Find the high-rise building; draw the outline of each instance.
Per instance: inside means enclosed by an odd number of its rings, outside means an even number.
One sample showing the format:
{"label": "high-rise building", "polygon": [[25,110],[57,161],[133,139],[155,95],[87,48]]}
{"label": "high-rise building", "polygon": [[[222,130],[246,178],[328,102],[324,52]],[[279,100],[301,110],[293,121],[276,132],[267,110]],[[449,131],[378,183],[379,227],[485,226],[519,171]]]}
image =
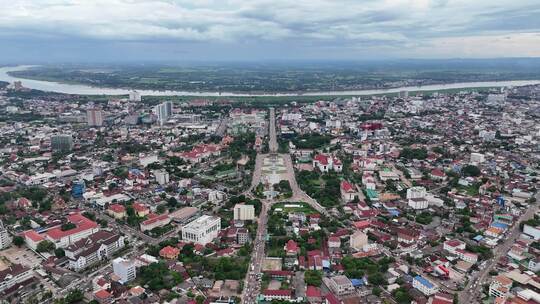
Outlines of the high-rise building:
{"label": "high-rise building", "polygon": [[255,218],[255,213],[254,206],[252,205],[240,204],[236,204],[234,207],[233,213],[234,217],[234,220],[254,220]]}
{"label": "high-rise building", "polygon": [[154,173],[156,180],[157,183],[161,185],[165,185],[165,184],[169,183],[169,173],[165,170],[156,170],[152,173]]}
{"label": "high-rise building", "polygon": [[398,97],[401,98],[408,98],[408,91],[402,90],[404,91],[400,91],[398,94]]}
{"label": "high-rise building", "polygon": [[8,232],[4,226],[1,220],[0,221],[0,249],[4,249],[10,246],[12,240]]}
{"label": "high-rise building", "polygon": [[124,284],[135,279],[136,277],[136,269],[135,264],[133,261],[125,259],[121,257],[116,258],[112,261],[114,274],[118,276],[120,279],[120,283]]}
{"label": "high-rise building", "polygon": [[163,125],[172,114],[173,106],[172,102],[168,101],[167,101],[155,106],[154,111],[157,117],[157,120],[160,125]]}
{"label": "high-rise building", "polygon": [[71,136],[69,135],[55,135],[51,137],[51,147],[53,151],[70,151],[73,147],[73,140]]}
{"label": "high-rise building", "polygon": [[97,108],[87,109],[87,122],[89,126],[102,126],[103,124],[103,113],[101,109]]}
{"label": "high-rise building", "polygon": [[134,90],[135,91],[130,91],[129,96],[129,101],[136,102],[140,102],[142,100],[141,95],[139,92]]}

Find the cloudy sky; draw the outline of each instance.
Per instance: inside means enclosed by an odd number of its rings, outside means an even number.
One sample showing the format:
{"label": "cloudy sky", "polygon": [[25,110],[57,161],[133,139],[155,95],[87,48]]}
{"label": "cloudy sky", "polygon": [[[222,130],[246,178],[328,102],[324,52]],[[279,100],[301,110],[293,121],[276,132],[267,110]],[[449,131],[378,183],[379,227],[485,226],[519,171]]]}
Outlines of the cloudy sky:
{"label": "cloudy sky", "polygon": [[503,57],[540,57],[540,0],[285,0],[34,0],[0,0],[0,61],[38,62],[55,61],[164,60],[168,61],[199,60],[320,59],[354,60],[394,58],[480,58]]}

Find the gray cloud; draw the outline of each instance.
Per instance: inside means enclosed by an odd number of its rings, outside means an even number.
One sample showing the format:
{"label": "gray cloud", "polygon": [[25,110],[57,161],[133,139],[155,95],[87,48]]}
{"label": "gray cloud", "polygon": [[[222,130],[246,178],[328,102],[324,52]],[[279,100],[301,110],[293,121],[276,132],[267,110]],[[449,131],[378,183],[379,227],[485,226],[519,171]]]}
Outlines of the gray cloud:
{"label": "gray cloud", "polygon": [[[103,0],[81,1],[57,0],[0,0],[0,43],[11,46],[0,48],[0,55],[11,59],[15,54],[35,56],[35,51],[26,51],[24,45],[32,45],[62,53],[62,46],[68,52],[80,52],[83,45],[91,45],[95,55],[110,56],[111,50],[123,50],[119,45],[137,44],[138,50],[130,50],[135,58],[162,56],[164,60],[176,59],[175,54],[185,54],[186,58],[198,59],[202,56],[213,56],[222,59],[244,58],[249,59],[267,58],[290,59],[307,58],[351,59],[359,56],[376,57],[444,57],[451,53],[453,57],[483,57],[482,49],[475,50],[475,38],[488,46],[490,56],[540,56],[539,45],[528,34],[540,33],[540,5],[537,0],[365,0],[295,0],[228,0],[224,1],[204,0],[199,1],[165,0]],[[500,43],[503,36],[515,46],[511,49]]]}

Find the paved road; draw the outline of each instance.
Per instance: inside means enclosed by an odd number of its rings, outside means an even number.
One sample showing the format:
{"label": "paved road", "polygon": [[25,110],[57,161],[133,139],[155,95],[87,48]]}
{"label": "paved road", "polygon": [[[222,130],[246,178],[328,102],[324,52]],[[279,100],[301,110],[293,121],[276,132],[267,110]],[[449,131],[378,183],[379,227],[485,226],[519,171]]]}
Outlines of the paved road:
{"label": "paved road", "polygon": [[[259,217],[256,238],[254,241],[254,250],[252,254],[252,258],[250,264],[244,283],[244,288],[241,295],[242,303],[247,304],[254,304],[261,290],[259,277],[262,272],[262,264],[265,257],[265,239],[267,231],[267,226],[268,212],[273,204],[278,200],[262,200],[262,209]],[[299,201],[306,202],[316,210],[322,214],[330,216],[326,209],[300,189],[296,180],[291,158],[289,154],[279,154],[283,159],[287,170],[286,177],[290,184],[293,194],[291,198],[286,199],[286,201]],[[278,149],[275,125],[275,109],[270,107],[269,137],[269,147],[270,153],[276,153]],[[251,189],[259,183],[261,176],[261,169],[264,157],[269,155],[258,154],[256,160]]]}
{"label": "paved road", "polygon": [[278,150],[275,122],[275,110],[274,108],[270,108],[269,121],[269,149],[270,153],[276,153]]}
{"label": "paved road", "polygon": [[[487,260],[486,266],[473,277],[471,277],[466,287],[459,294],[459,303],[468,303],[477,296],[481,295],[482,286],[489,275],[489,271],[493,269],[500,257],[505,256],[521,233],[519,226],[519,222],[533,218],[538,209],[538,205],[531,205],[520,217],[509,231],[506,239],[503,243],[497,246],[493,251],[494,257],[488,261]],[[538,202],[540,199],[540,191],[536,196]],[[475,287],[472,286],[477,283]]]}

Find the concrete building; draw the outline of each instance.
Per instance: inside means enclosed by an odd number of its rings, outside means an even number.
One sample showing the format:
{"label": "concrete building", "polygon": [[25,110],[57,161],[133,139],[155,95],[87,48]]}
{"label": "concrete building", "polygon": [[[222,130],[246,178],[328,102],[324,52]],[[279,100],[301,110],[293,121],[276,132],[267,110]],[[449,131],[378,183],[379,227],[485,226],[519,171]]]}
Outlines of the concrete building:
{"label": "concrete building", "polygon": [[139,92],[134,90],[129,92],[129,101],[136,102],[140,102],[142,100],[141,95]]}
{"label": "concrete building", "polygon": [[156,170],[153,172],[157,183],[161,185],[164,185],[169,183],[169,173],[165,170]]}
{"label": "concrete building", "polygon": [[172,111],[173,107],[172,102],[168,101],[166,101],[154,107],[154,111],[157,117],[157,122],[161,125],[162,125],[169,119],[172,114]]}
{"label": "concrete building", "polygon": [[497,298],[500,297],[504,297],[508,296],[510,289],[512,285],[512,280],[507,277],[503,275],[498,275],[498,276],[494,278],[489,287],[489,296]]}
{"label": "concrete building", "polygon": [[89,236],[88,238],[82,239],[65,248],[65,254],[69,261],[69,268],[76,271],[79,271],[87,268],[111,257],[116,252],[125,246],[124,237],[104,230],[101,230]]}
{"label": "concrete building", "polygon": [[119,258],[114,259],[112,264],[114,273],[116,275],[120,278],[120,283],[124,284],[135,279],[136,277],[136,269],[135,264],[133,261],[125,259],[121,257],[117,257]]}
{"label": "concrete building", "polygon": [[473,164],[480,164],[484,162],[485,161],[485,157],[484,154],[478,153],[471,153],[470,158],[470,163]]}
{"label": "concrete building", "polygon": [[10,246],[12,240],[8,232],[4,226],[1,220],[0,221],[0,249],[4,249]]}
{"label": "concrete building", "polygon": [[51,147],[53,151],[70,151],[73,147],[73,140],[71,136],[72,135],[55,135],[51,137]]}
{"label": "concrete building", "polygon": [[417,289],[425,295],[430,296],[437,293],[438,292],[438,288],[435,284],[421,276],[417,275],[419,276],[414,277],[412,286]]}
{"label": "concrete building", "polygon": [[354,293],[355,292],[355,288],[352,283],[346,276],[342,275],[338,275],[333,277],[332,277],[324,281],[328,288],[336,295],[341,297],[342,296]]}
{"label": "concrete building", "polygon": [[191,222],[182,228],[182,237],[183,241],[188,242],[192,242],[198,244],[206,245],[208,243],[212,242],[213,239],[217,237],[219,232],[221,229],[221,219],[217,217],[205,215],[202,216]]}
{"label": "concrete building", "polygon": [[234,207],[234,213],[233,211],[234,216],[234,220],[243,220],[241,221],[248,220],[254,220],[255,218],[255,209],[253,205],[240,204],[236,204]]}
{"label": "concrete building", "polygon": [[90,126],[103,126],[103,113],[101,109],[97,108],[87,109],[87,124]]}
{"label": "concrete building", "polygon": [[13,264],[0,272],[0,293],[4,293],[9,289],[19,284],[24,284],[24,282],[30,281],[33,277],[32,270],[20,264]]}
{"label": "concrete building", "polygon": [[410,199],[421,198],[425,198],[427,194],[425,187],[417,186],[416,187],[412,187],[408,189],[407,188],[407,193],[406,198],[410,200]]}
{"label": "concrete building", "polygon": [[362,251],[364,247],[368,244],[368,238],[367,234],[361,231],[356,231],[355,233],[350,236],[350,247],[358,251]]}

